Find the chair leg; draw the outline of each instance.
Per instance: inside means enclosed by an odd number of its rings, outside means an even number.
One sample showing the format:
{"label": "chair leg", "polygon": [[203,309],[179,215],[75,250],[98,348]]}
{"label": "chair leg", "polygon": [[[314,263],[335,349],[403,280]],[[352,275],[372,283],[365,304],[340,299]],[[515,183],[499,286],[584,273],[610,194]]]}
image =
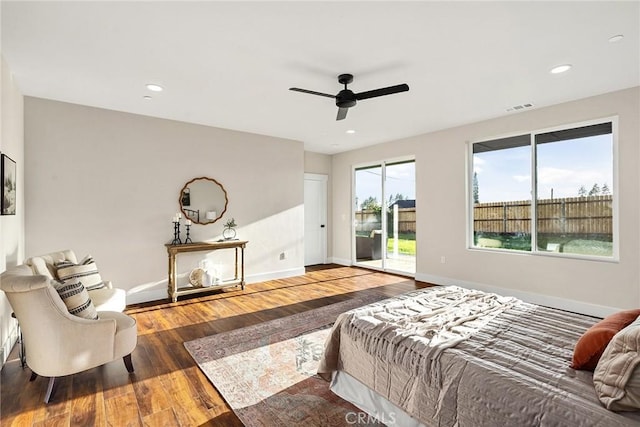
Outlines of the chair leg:
{"label": "chair leg", "polygon": [[50,400],[54,393],[55,379],[55,377],[50,377],[45,396],[44,403],[48,404]]}
{"label": "chair leg", "polygon": [[32,371],[31,376],[29,380],[31,382],[32,382],[38,377],[38,373],[37,375],[36,373]]}
{"label": "chair leg", "polygon": [[18,349],[18,353],[22,369],[23,368],[24,369],[26,365],[26,358],[25,347],[22,333],[19,322],[18,323],[17,318],[14,312],[12,312],[11,317],[16,319],[17,325],[18,341],[19,345]]}
{"label": "chair leg", "polygon": [[134,371],[134,367],[133,367],[131,354],[129,354],[125,356],[124,355],[123,360],[127,370],[129,373],[133,373]]}

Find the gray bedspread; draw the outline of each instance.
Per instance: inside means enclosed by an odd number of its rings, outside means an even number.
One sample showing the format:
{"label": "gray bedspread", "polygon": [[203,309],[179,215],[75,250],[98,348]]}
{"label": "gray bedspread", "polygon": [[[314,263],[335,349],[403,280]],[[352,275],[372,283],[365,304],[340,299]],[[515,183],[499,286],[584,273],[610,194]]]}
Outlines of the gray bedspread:
{"label": "gray bedspread", "polygon": [[328,340],[318,373],[327,379],[334,370],[343,370],[426,425],[431,426],[613,426],[640,425],[640,413],[615,413],[604,408],[597,398],[590,372],[573,370],[569,367],[575,343],[585,330],[596,322],[596,318],[528,304],[518,300],[455,287],[435,287],[406,294],[345,313],[339,317]]}

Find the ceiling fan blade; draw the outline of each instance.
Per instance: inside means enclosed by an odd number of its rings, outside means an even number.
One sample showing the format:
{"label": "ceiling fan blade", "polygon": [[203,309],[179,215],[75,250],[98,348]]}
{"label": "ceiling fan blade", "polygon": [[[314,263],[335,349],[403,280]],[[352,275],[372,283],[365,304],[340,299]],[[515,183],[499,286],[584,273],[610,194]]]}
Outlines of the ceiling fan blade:
{"label": "ceiling fan blade", "polygon": [[346,118],[348,110],[348,108],[339,108],[338,111],[336,120],[342,120]]}
{"label": "ceiling fan blade", "polygon": [[304,89],[296,88],[290,88],[289,90],[315,95],[327,97],[335,99],[337,97],[334,95],[332,95],[318,92]]}
{"label": "ceiling fan blade", "polygon": [[355,95],[356,100],[362,100],[381,96],[393,94],[401,92],[408,91],[410,87],[406,84],[397,85],[373,90],[359,93]]}

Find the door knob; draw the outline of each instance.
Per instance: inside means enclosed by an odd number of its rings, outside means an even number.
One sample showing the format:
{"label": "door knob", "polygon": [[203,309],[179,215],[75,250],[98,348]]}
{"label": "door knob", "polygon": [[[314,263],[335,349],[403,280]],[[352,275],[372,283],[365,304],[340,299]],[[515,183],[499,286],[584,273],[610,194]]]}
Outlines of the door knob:
{"label": "door knob", "polygon": [[323,224],[321,224],[320,227],[323,228],[326,226]]}

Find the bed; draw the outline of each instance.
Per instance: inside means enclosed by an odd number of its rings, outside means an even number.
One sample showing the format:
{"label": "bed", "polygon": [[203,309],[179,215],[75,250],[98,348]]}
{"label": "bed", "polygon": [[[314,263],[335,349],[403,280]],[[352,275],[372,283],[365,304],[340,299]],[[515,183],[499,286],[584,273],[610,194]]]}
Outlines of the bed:
{"label": "bed", "polygon": [[453,286],[438,286],[408,293],[346,312],[339,316],[328,339],[318,370],[319,376],[332,381],[331,390],[386,424],[405,426],[603,426],[640,426],[640,411],[615,412],[606,408],[600,400],[594,385],[593,372],[570,368],[576,342],[600,319],[526,303],[517,299]]}

